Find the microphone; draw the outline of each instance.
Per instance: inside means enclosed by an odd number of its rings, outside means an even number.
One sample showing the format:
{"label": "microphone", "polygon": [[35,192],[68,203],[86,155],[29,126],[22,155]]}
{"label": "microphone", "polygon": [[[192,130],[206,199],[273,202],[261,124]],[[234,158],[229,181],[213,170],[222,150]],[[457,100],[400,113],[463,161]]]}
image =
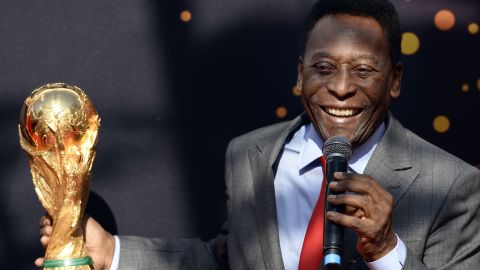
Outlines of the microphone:
{"label": "microphone", "polygon": [[[344,136],[333,136],[325,141],[322,151],[324,156],[326,159],[326,181],[327,188],[326,197],[330,194],[334,195],[339,194],[332,191],[328,188],[328,184],[335,179],[333,176],[334,172],[347,172],[348,161],[352,155],[351,144]],[[324,265],[327,270],[336,270],[341,269],[341,258],[343,250],[343,238],[344,230],[343,226],[334,223],[325,218],[324,239],[323,253],[324,257]],[[343,213],[345,208],[345,205],[332,205],[325,202],[325,215],[327,211],[333,211]]]}

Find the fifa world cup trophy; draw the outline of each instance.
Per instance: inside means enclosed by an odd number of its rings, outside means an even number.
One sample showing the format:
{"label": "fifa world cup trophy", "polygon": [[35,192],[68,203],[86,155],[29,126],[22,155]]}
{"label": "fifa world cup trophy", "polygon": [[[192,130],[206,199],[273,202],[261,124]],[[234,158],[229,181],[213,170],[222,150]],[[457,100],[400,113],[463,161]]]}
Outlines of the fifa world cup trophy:
{"label": "fifa world cup trophy", "polygon": [[100,119],[94,106],[86,95],[80,88],[62,83],[46,84],[36,89],[25,101],[21,112],[19,128],[20,144],[28,157],[35,190],[41,203],[53,220],[53,230],[46,251],[43,269],[76,269],[93,269],[93,262],[87,251],[81,226],[82,218],[88,197],[91,168],[94,158]]}

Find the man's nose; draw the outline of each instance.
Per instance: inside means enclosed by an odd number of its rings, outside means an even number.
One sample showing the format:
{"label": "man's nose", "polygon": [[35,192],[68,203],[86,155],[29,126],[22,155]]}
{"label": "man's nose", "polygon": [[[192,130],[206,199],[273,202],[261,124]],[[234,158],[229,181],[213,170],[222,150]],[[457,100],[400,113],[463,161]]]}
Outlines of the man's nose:
{"label": "man's nose", "polygon": [[348,69],[344,68],[340,68],[342,69],[337,70],[334,76],[331,76],[330,80],[327,84],[327,90],[334,95],[339,99],[345,99],[353,95],[357,90],[357,88],[353,82],[353,78]]}

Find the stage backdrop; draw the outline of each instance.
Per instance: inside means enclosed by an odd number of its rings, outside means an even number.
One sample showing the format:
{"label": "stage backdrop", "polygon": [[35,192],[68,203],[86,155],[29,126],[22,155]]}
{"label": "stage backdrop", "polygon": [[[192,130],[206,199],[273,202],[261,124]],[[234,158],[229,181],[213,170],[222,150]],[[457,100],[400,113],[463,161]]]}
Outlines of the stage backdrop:
{"label": "stage backdrop", "polygon": [[[43,212],[34,192],[26,157],[19,147],[17,133],[19,111],[25,98],[34,88],[49,82],[66,82],[84,88],[97,107],[102,119],[97,158],[94,164],[92,190],[87,211],[114,233],[173,238],[196,237],[207,239],[215,235],[225,218],[223,167],[225,147],[231,138],[258,127],[294,118],[302,109],[296,93],[293,89],[296,79],[297,62],[303,19],[313,0],[307,0],[215,0],[192,1],[102,0],[66,1],[10,0],[0,2],[0,176],[0,265],[6,269],[33,269],[33,260],[44,253],[39,243],[38,221]],[[404,76],[401,98],[393,102],[393,112],[405,125],[428,140],[473,164],[480,164],[478,133],[480,92],[479,46],[480,3],[476,0],[397,0],[393,2],[398,9],[403,23],[404,38],[403,49]]]}

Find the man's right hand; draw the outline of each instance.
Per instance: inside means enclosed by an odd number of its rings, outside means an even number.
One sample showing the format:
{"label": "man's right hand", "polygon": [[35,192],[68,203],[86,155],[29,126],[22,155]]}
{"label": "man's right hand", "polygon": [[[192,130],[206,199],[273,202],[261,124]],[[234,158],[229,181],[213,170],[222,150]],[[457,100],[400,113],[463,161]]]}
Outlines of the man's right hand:
{"label": "man's right hand", "polygon": [[[84,233],[86,246],[90,256],[92,257],[94,264],[94,269],[99,270],[109,270],[113,259],[115,248],[115,238],[108,232],[96,221],[92,217],[85,215],[82,221],[82,228]],[[47,247],[52,230],[52,221],[50,217],[43,216],[40,220],[40,227],[41,225],[40,234],[41,236],[40,241],[44,248]],[[35,260],[35,266],[41,267],[43,263],[44,258],[39,258]]]}

